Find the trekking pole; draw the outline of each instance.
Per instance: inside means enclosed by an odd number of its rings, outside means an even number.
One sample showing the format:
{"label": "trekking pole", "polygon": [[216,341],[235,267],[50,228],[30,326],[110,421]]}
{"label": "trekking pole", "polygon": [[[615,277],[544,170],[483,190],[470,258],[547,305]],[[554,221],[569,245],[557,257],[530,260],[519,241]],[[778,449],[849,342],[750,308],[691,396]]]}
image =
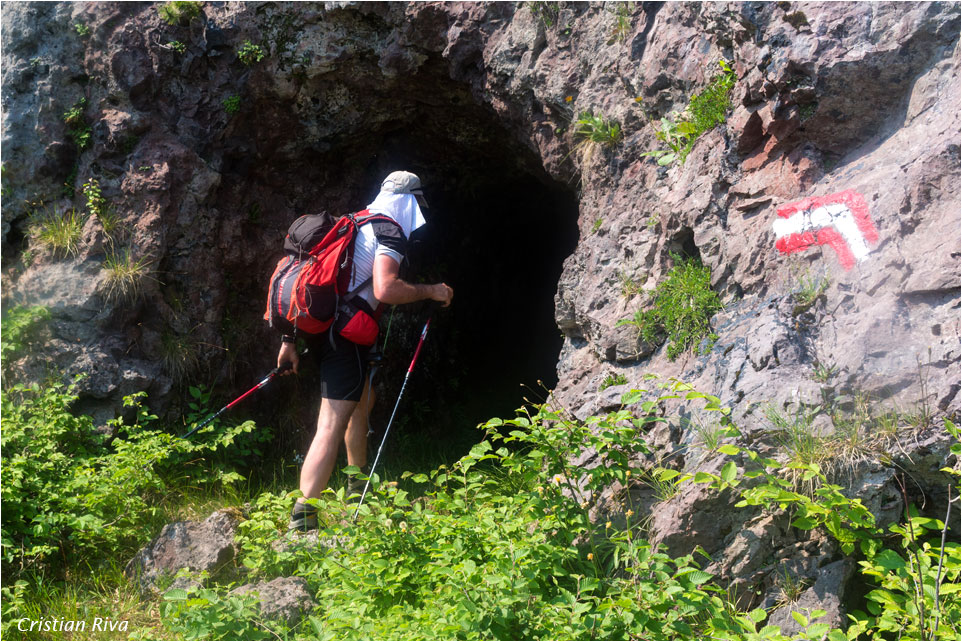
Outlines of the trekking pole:
{"label": "trekking pole", "polygon": [[430,326],[431,317],[429,316],[422,330],[419,341],[408,369],[403,381],[401,389],[376,455],[352,520],[356,522],[361,507],[363,503],[371,483],[371,479],[381,456],[387,438],[409,378],[422,348]]}
{"label": "trekking pole", "polygon": [[202,428],[209,424],[223,413],[231,408],[246,398],[254,392],[264,387],[275,377],[291,369],[293,366],[292,362],[287,362],[275,368],[255,386],[221,409],[209,417],[203,422],[185,434],[181,436],[181,439],[186,439]]}

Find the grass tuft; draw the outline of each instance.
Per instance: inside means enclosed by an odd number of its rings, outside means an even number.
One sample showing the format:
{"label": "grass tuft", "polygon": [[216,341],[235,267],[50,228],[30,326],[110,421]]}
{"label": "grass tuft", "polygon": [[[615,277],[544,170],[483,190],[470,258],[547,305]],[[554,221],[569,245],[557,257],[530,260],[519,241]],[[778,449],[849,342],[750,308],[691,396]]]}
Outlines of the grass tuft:
{"label": "grass tuft", "polygon": [[132,303],[140,299],[144,293],[143,287],[145,279],[150,278],[150,268],[151,262],[148,256],[135,260],[129,247],[119,251],[109,250],[103,264],[107,274],[104,284],[104,296],[110,303],[119,303],[123,302]]}
{"label": "grass tuft", "polygon": [[49,250],[57,257],[76,256],[80,251],[82,229],[86,219],[84,215],[72,208],[63,212],[57,209],[45,211],[32,217],[29,227],[29,236],[40,246]]}

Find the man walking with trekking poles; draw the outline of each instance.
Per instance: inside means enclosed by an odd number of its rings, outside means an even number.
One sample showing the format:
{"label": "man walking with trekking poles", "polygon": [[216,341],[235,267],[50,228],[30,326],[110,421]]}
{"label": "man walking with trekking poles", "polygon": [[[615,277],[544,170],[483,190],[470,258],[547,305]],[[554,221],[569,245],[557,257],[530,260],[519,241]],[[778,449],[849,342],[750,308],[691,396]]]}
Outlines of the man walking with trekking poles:
{"label": "man walking with trekking poles", "polygon": [[290,362],[292,372],[297,373],[300,359],[295,346],[296,338],[304,338],[319,364],[321,401],[316,431],[300,471],[300,489],[304,498],[295,502],[289,528],[304,531],[317,528],[317,509],[303,500],[320,497],[333,471],[342,439],[346,446],[348,464],[362,469],[367,463],[368,417],[375,399],[368,373],[369,353],[377,338],[377,308],[383,304],[403,304],[426,300],[438,301],[446,308],[452,300],[454,290],[444,283],[416,284],[399,279],[399,269],[411,233],[426,223],[420,208],[426,208],[420,179],[410,172],[396,171],[386,177],[375,200],[364,210],[332,223],[319,217],[303,217],[293,224],[285,244],[289,255],[280,261],[272,279],[266,319],[284,332],[277,360],[278,367]]}

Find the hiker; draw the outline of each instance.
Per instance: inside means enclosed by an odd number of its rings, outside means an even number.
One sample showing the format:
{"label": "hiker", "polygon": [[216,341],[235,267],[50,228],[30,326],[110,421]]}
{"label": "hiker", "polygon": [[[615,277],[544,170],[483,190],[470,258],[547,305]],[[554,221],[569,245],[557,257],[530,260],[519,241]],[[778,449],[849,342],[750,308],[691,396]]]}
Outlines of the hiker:
{"label": "hiker", "polygon": [[[369,347],[352,343],[335,332],[323,334],[309,345],[319,363],[321,402],[315,434],[301,468],[300,489],[305,499],[318,497],[326,487],[335,465],[341,440],[345,442],[348,464],[363,469],[367,463],[368,416],[375,400],[367,372]],[[377,196],[367,209],[372,213],[385,215],[398,224],[376,221],[361,224],[355,241],[354,270],[348,292],[360,288],[357,294],[374,310],[380,304],[402,304],[434,299],[447,308],[453,297],[453,289],[444,283],[416,284],[399,279],[399,270],[410,234],[425,223],[421,208],[427,208],[419,176],[405,171],[394,171],[386,177]],[[299,498],[293,509],[289,528],[303,531],[317,528],[317,509]],[[298,373],[299,358],[293,337],[284,335],[276,363],[292,362],[293,372]]]}

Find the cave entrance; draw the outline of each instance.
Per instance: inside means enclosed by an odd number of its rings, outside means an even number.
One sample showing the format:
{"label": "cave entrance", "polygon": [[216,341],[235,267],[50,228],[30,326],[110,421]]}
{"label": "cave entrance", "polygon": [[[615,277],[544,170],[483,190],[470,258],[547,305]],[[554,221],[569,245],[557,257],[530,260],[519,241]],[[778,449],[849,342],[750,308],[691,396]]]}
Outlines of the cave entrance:
{"label": "cave entrance", "polygon": [[[324,208],[335,214],[358,210],[373,200],[385,175],[401,168],[421,177],[431,207],[424,213],[429,224],[413,235],[402,277],[418,282],[446,282],[456,290],[453,307],[434,313],[430,335],[410,380],[391,433],[391,450],[407,449],[409,466],[415,467],[418,454],[431,449],[444,453],[424,460],[424,467],[463,455],[480,437],[476,425],[494,416],[512,417],[525,398],[540,400],[556,383],[556,366],[563,340],[554,320],[554,298],[564,262],[578,241],[578,202],[575,190],[549,177],[539,154],[522,144],[511,123],[477,102],[467,85],[452,80],[442,61],[427,62],[418,73],[393,83],[376,74],[351,73],[301,90],[315,96],[294,115],[289,104],[266,96],[234,127],[237,143],[224,152],[223,168],[239,180],[224,180],[225,186],[243,184],[244,190],[223,189],[222,208],[248,212],[253,201],[266,203],[264,211],[277,212],[267,236],[255,225],[250,230],[251,253],[240,252],[233,272],[250,281],[249,288],[237,287],[239,291],[262,292],[264,280],[277,259],[275,250],[263,252],[263,238],[280,239],[295,215]],[[388,335],[383,364],[374,382],[379,397],[371,419],[376,434],[385,428],[427,314],[426,304],[411,304],[386,310],[380,326]],[[281,453],[304,452],[314,430],[305,406],[292,426],[278,420],[276,447]],[[270,362],[275,343],[268,341],[249,350],[258,363]],[[306,388],[277,401],[275,416],[282,415],[290,398],[314,399]],[[335,121],[348,124],[329,128],[323,136],[311,140],[312,120],[322,128]],[[358,96],[328,105],[323,96]],[[331,111],[346,104],[354,111],[344,114]]]}
{"label": "cave entrance", "polygon": [[[446,282],[455,289],[452,308],[433,313],[431,331],[395,421],[400,445],[415,454],[427,444],[443,449],[448,458],[462,454],[481,437],[475,426],[492,417],[512,418],[525,399],[540,400],[557,383],[556,366],[563,339],[554,321],[554,299],[564,260],[574,250],[577,240],[578,203],[573,191],[547,177],[534,154],[506,138],[490,139],[482,146],[463,145],[432,132],[407,128],[384,133],[366,172],[367,183],[376,187],[387,172],[402,168],[420,175],[430,206],[424,213],[428,224],[412,235],[404,276],[412,281]],[[385,366],[378,387],[381,400],[372,417],[376,432],[386,424],[429,306],[418,304],[388,309],[382,322],[382,337],[386,330]]]}

